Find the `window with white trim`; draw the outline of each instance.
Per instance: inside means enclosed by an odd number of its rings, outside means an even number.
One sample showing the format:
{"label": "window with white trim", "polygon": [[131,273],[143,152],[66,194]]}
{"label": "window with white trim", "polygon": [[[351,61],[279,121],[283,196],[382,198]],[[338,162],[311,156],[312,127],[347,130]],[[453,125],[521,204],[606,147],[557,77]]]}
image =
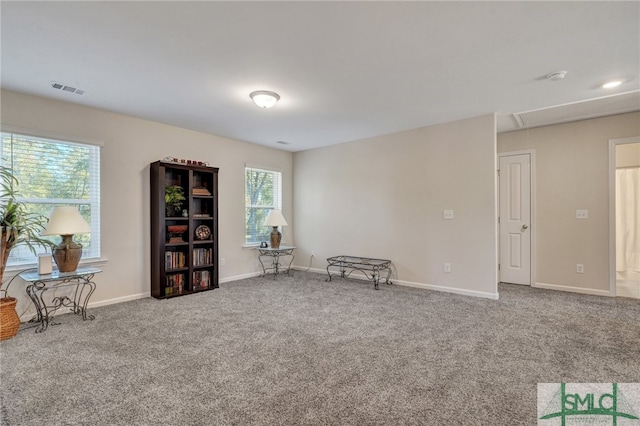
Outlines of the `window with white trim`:
{"label": "window with white trim", "polygon": [[[24,203],[30,212],[41,214],[48,217],[54,206],[71,205],[77,207],[83,217],[91,227],[91,234],[76,234],[73,239],[83,245],[82,259],[100,258],[100,146],[2,132],[0,142],[0,165],[11,169],[18,182],[16,200]],[[11,252],[7,265],[19,265],[36,263],[36,258],[26,246],[16,246]],[[47,237],[57,244],[60,242],[60,236]],[[49,251],[43,247],[39,252]]]}
{"label": "window with white trim", "polygon": [[250,245],[257,244],[264,241],[268,241],[272,228],[264,226],[263,224],[270,210],[275,209],[282,209],[282,173],[277,171],[250,167],[245,167],[245,244]]}

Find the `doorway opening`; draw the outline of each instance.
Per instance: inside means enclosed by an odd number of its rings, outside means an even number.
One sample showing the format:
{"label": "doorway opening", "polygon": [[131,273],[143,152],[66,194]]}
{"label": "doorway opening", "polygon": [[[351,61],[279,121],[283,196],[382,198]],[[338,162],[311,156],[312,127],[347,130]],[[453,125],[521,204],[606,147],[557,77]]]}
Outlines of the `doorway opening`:
{"label": "doorway opening", "polygon": [[610,286],[611,294],[621,297],[627,297],[640,299],[640,137],[610,140]]}

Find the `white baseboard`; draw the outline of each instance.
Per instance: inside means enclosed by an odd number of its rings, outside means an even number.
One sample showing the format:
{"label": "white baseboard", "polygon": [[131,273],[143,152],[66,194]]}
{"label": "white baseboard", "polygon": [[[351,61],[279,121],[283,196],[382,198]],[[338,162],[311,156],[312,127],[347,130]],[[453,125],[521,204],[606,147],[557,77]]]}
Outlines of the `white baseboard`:
{"label": "white baseboard", "polygon": [[[495,293],[480,292],[471,290],[449,287],[420,283],[391,279],[392,283],[397,285],[445,292],[468,296],[486,298],[494,300],[498,300],[499,296],[497,292]],[[351,278],[370,281],[362,274],[357,274],[355,273],[348,276]],[[320,273],[326,275],[327,273],[326,269],[310,268],[308,272]],[[307,267],[293,267],[293,269],[307,271]],[[379,286],[384,286],[384,280]]]}
{"label": "white baseboard", "polygon": [[612,297],[612,295],[609,290],[602,290],[585,288],[554,284],[537,282],[534,284],[532,284],[532,287],[537,288],[577,293],[593,295]]}
{"label": "white baseboard", "polygon": [[97,301],[88,303],[87,308],[93,308],[103,306],[120,303],[146,298],[150,297],[150,293],[139,293],[141,294],[136,294],[104,300]]}
{"label": "white baseboard", "polygon": [[436,285],[397,280],[393,280],[393,283],[404,286],[438,291],[463,295],[467,296],[485,298],[495,300],[499,300],[499,295],[496,291],[496,293],[483,292],[453,287],[448,287]]}
{"label": "white baseboard", "polygon": [[322,273],[326,274],[327,273],[326,269],[312,268],[300,266],[292,266],[291,268],[294,270],[316,273]]}
{"label": "white baseboard", "polygon": [[248,278],[251,278],[260,276],[263,272],[253,272],[251,273],[250,273],[239,275],[229,277],[221,278],[218,283],[224,283],[236,281]]}

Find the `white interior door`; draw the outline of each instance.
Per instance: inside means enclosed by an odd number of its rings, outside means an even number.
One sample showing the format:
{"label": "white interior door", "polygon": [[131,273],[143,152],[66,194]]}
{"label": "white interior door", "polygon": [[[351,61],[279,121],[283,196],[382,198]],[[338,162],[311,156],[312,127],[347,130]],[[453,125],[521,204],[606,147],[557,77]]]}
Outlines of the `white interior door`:
{"label": "white interior door", "polygon": [[529,153],[523,154],[499,156],[499,213],[500,253],[500,282],[528,285],[531,285],[531,157]]}

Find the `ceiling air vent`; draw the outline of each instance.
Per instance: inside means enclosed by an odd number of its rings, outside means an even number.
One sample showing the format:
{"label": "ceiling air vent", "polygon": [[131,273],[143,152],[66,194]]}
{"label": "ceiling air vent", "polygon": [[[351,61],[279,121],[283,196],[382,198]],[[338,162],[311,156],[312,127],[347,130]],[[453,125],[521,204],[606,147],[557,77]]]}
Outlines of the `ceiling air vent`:
{"label": "ceiling air vent", "polygon": [[55,81],[51,83],[51,85],[54,89],[58,89],[66,92],[73,93],[80,95],[82,95],[86,92],[82,89],[78,89],[74,87],[62,84]]}

